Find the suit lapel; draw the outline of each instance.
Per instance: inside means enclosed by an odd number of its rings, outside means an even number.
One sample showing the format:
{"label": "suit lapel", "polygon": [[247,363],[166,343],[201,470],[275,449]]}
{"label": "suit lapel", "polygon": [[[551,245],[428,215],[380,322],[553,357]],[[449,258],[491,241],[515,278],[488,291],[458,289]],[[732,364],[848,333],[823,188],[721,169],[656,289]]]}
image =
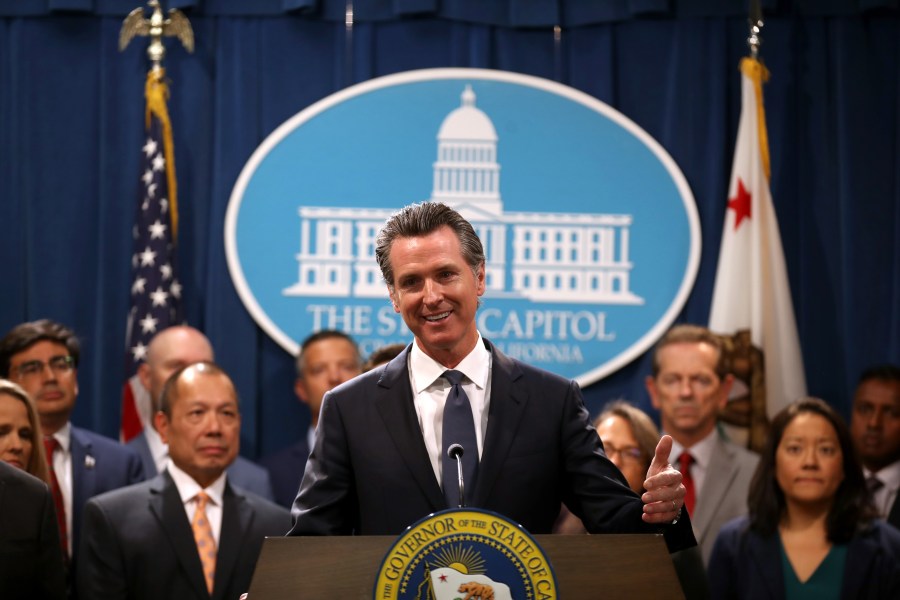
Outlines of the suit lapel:
{"label": "suit lapel", "polygon": [[851,539],[848,548],[841,598],[857,598],[870,578],[871,570],[877,550],[877,542],[872,542],[867,534],[858,534]]}
{"label": "suit lapel", "polygon": [[886,521],[890,524],[896,528],[900,529],[900,494],[898,494],[888,515]]}
{"label": "suit lapel", "polygon": [[232,574],[238,559],[242,540],[251,523],[253,516],[253,512],[247,504],[244,496],[234,491],[230,484],[227,482],[223,498],[224,502],[219,547],[217,551],[216,568],[213,598],[217,599],[222,598],[230,583]]}
{"label": "suit lapel", "polygon": [[189,521],[177,488],[167,471],[155,478],[151,488],[150,509],[159,521],[162,528],[166,533],[175,555],[179,562],[186,577],[200,598],[209,597],[202,571],[202,567]]}
{"label": "suit lapel", "polygon": [[472,506],[483,506],[488,498],[504,464],[509,451],[516,437],[516,433],[523,414],[527,398],[527,391],[516,384],[522,373],[514,362],[485,340],[485,345],[492,354],[488,427],[485,436],[482,455],[477,482],[471,500]]}
{"label": "suit lapel", "polygon": [[376,387],[375,404],[387,431],[410,472],[424,494],[436,511],[446,508],[440,485],[435,477],[416,414],[407,365],[409,346],[387,365]]}
{"label": "suit lapel", "polygon": [[72,548],[77,549],[79,544],[81,523],[80,516],[81,510],[90,498],[95,495],[97,490],[96,471],[91,440],[75,427],[70,427],[70,443],[72,482]]}
{"label": "suit lapel", "polygon": [[[733,450],[717,437],[704,480],[703,488],[698,496],[695,513],[690,515],[692,523],[697,534],[698,542],[703,543],[714,516],[731,486],[736,475],[737,471],[733,457]],[[714,537],[718,532],[712,532]]]}

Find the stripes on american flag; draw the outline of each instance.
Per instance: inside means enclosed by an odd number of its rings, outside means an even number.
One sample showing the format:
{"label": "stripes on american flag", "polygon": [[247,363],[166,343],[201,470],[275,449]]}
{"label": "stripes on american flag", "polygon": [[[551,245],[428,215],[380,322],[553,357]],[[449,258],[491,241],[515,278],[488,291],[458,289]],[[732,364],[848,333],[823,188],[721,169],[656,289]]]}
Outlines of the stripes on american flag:
{"label": "stripes on american flag", "polygon": [[123,391],[120,439],[127,441],[139,434],[152,415],[149,395],[137,378],[137,369],[146,356],[148,344],[156,333],[168,327],[182,322],[182,291],[177,275],[176,246],[177,206],[175,199],[174,158],[172,150],[171,129],[166,107],[167,90],[163,78],[164,74],[162,69],[149,73],[147,83],[146,136],[141,151],[142,164],[137,207],[132,235],[134,239],[130,299],[126,336],[126,381]]}

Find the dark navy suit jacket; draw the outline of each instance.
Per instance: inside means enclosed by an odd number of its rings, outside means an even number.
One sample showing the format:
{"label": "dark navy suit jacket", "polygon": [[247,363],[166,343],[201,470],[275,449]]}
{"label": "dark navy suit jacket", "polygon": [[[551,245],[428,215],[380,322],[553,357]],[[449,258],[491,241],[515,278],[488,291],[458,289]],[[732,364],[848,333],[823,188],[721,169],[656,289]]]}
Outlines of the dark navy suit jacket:
{"label": "dark navy suit jacket", "polygon": [[305,437],[296,443],[282,450],[261,459],[259,463],[269,471],[275,495],[275,502],[290,509],[298,492],[310,450]]}
{"label": "dark navy suit jacket", "polygon": [[[274,500],[272,484],[268,473],[265,469],[242,457],[238,456],[235,460],[227,469],[228,477],[232,484],[269,500]],[[127,446],[135,450],[141,458],[143,469],[147,479],[151,479],[158,474],[155,462],[153,458],[147,441],[146,434],[143,432],[128,442]]]}
{"label": "dark navy suit jacket", "polygon": [[92,600],[118,599],[143,600],[175,599],[180,600],[235,600],[244,592],[248,591],[258,556],[265,536],[282,536],[290,524],[289,511],[251,493],[226,484],[212,596],[207,590],[195,540],[176,485],[166,471],[152,480],[96,497],[89,502],[85,510],[85,532],[77,574],[79,597]]}
{"label": "dark navy suit jacket", "polygon": [[[722,529],[716,541],[708,567],[711,594],[714,599],[782,600],[786,597],[780,545],[776,534],[767,539],[749,529],[748,517],[742,517],[731,521]],[[841,593],[841,599],[877,599],[900,598],[900,532],[880,522],[874,522],[871,528],[853,538],[849,543]]]}
{"label": "dark navy suit jacket", "polygon": [[[642,522],[643,503],[629,488],[619,470],[607,459],[584,406],[580,390],[575,383],[505,356],[486,341],[485,345],[493,355],[489,415],[477,480],[467,505],[500,513],[534,533],[550,533],[563,501],[591,533],[664,533],[671,551],[696,545],[687,515],[674,526],[657,526]],[[395,535],[430,513],[448,508],[429,458],[416,415],[407,364],[409,347],[389,363],[338,386],[325,396],[315,443],[292,514],[295,523],[290,535]]]}
{"label": "dark navy suit jacket", "polygon": [[63,600],[67,594],[62,550],[52,497],[47,485],[40,480],[0,460],[0,596],[6,600]]}
{"label": "dark navy suit jacket", "polygon": [[73,482],[72,507],[73,512],[72,519],[73,527],[72,538],[73,562],[77,558],[84,506],[90,498],[99,494],[143,481],[145,477],[140,459],[136,452],[113,440],[81,428],[72,426],[70,447]]}

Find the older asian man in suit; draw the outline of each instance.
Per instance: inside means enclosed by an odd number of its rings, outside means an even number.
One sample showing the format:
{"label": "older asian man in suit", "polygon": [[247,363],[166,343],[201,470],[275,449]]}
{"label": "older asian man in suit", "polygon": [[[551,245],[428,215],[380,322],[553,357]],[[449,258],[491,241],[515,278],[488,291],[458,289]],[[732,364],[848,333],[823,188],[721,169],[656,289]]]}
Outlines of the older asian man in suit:
{"label": "older asian man in suit", "polygon": [[[205,335],[195,328],[187,326],[172,326],[163,330],[153,337],[148,347],[146,360],[139,366],[138,373],[141,384],[149,393],[154,413],[158,411],[163,386],[169,377],[177,370],[193,363],[214,360],[212,347]],[[156,429],[155,421],[126,445],[140,455],[147,478],[152,478],[163,469],[168,458],[168,450]],[[233,484],[270,500],[274,500],[273,487],[266,469],[238,455],[235,460],[228,468],[228,475]]]}
{"label": "older asian man in suit", "polygon": [[643,500],[633,493],[616,467],[606,458],[575,383],[509,358],[479,335],[475,318],[480,296],[485,292],[485,258],[482,245],[470,223],[456,211],[441,203],[427,202],[406,207],[389,219],[378,236],[376,254],[393,305],[414,335],[414,342],[394,360],[335,388],[325,396],[315,443],[293,511],[292,535],[397,534],[429,513],[459,505],[456,469],[447,456],[447,444],[462,443],[466,475],[466,504],[504,514],[534,533],[549,533],[564,501],[591,532],[663,532],[671,550],[695,545],[688,519],[678,519],[684,493],[680,474],[666,463],[671,438],[661,441],[647,476]]}
{"label": "older asian man in suit", "polygon": [[717,429],[717,412],[725,406],[734,378],[725,371],[722,341],[707,329],[696,325],[677,325],[664,335],[657,344],[654,354],[652,375],[647,377],[646,385],[654,407],[660,411],[662,430],[674,439],[672,456],[683,472],[687,495],[686,502],[705,565],[709,559],[718,532],[727,521],[746,514],[749,485],[758,461],[758,455],[724,439]]}
{"label": "older asian man in suit", "polygon": [[225,471],[239,453],[240,415],[237,394],[229,377],[216,364],[203,362],[177,370],[167,382],[161,396],[161,410],[155,416],[158,431],[169,449],[170,461],[165,471],[152,480],[96,497],[86,505],[83,541],[77,579],[80,596],[94,600],[176,598],[180,600],[234,599],[248,589],[264,537],[283,534],[291,522],[287,510],[256,495],[232,486]]}
{"label": "older asian man in suit", "polygon": [[81,526],[81,517],[84,505],[94,495],[142,481],[145,476],[140,460],[136,453],[115,441],[72,425],[70,419],[78,393],[77,375],[80,353],[80,344],[72,329],[47,319],[16,325],[0,342],[0,374],[23,387],[35,401],[43,434],[57,509],[64,513],[65,518],[59,520],[61,538],[65,539],[72,566],[76,562]]}

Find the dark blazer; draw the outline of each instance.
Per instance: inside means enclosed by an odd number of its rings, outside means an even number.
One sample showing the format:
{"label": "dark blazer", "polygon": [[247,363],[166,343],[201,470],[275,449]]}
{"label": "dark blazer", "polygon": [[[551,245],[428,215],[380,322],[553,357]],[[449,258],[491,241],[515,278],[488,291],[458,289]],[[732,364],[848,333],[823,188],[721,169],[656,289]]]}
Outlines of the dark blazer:
{"label": "dark blazer", "polygon": [[72,506],[73,513],[72,518],[73,527],[72,536],[73,562],[76,557],[80,542],[80,535],[84,506],[90,498],[99,494],[143,481],[145,477],[139,456],[132,450],[113,440],[81,428],[71,426],[71,457],[73,489]]}
{"label": "dark blazer", "polygon": [[[235,486],[251,492],[269,500],[274,500],[273,488],[268,472],[262,467],[239,455],[226,471],[229,479]],[[136,451],[140,457],[146,479],[154,478],[158,473],[145,433],[143,432],[126,444],[126,446]]]}
{"label": "dark blazer", "polygon": [[151,480],[91,499],[85,510],[84,537],[77,571],[78,597],[94,600],[112,599],[153,600],[168,598],[181,600],[236,599],[249,589],[252,574],[265,536],[282,536],[291,523],[288,511],[264,499],[226,484],[213,594],[207,591],[193,534],[177,488],[167,471]]}
{"label": "dark blazer", "polygon": [[900,494],[898,494],[887,517],[886,521],[892,525],[896,528],[900,529]]}
{"label": "dark blazer", "polygon": [[66,595],[65,569],[52,497],[46,483],[0,460],[0,596],[5,600],[62,600]]}
{"label": "dark blazer", "polygon": [[[711,593],[714,599],[765,599],[780,600],[785,598],[781,553],[777,535],[765,538],[750,530],[748,517],[741,517],[730,522],[722,529],[714,546],[708,569]],[[900,598],[900,532],[879,522],[874,522],[871,528],[853,538],[849,543],[841,593],[841,599],[877,599]]]}
{"label": "dark blazer", "polygon": [[281,505],[290,508],[297,495],[310,451],[305,434],[303,439],[292,445],[268,456],[260,460],[260,465],[267,469],[271,478],[276,502]]}
{"label": "dark blazer", "polygon": [[[694,545],[689,519],[684,518],[675,526],[652,526],[641,521],[642,503],[627,485],[619,470],[606,458],[575,383],[507,357],[485,341],[493,356],[489,417],[477,482],[469,495],[468,505],[494,511],[520,524],[533,533],[550,533],[563,501],[591,532],[665,532],[671,551]],[[308,462],[299,494],[292,511],[294,522],[290,535],[373,534],[395,535],[428,514],[448,508],[432,468],[415,412],[407,365],[409,347],[394,360],[335,388],[324,399],[315,446]]]}

